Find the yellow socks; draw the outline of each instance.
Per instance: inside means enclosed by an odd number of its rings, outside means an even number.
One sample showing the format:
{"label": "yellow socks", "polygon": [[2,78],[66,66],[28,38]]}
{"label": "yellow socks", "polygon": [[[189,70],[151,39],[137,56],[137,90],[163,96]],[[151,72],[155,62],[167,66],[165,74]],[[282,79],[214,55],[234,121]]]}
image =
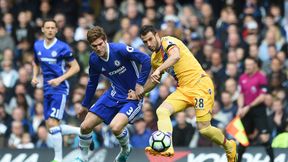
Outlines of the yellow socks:
{"label": "yellow socks", "polygon": [[170,118],[171,113],[170,112],[167,108],[159,107],[156,112],[157,114],[158,120],[157,124],[158,126],[158,130],[159,130],[166,133],[170,133],[170,134],[172,138],[172,130],[173,130]]}
{"label": "yellow socks", "polygon": [[210,125],[209,126],[205,128],[200,130],[200,133],[205,136],[212,140],[212,141],[218,145],[223,146],[226,152],[230,150],[232,146],[231,147],[230,141],[226,140],[226,138],[223,133],[222,133],[220,129],[217,128]]}

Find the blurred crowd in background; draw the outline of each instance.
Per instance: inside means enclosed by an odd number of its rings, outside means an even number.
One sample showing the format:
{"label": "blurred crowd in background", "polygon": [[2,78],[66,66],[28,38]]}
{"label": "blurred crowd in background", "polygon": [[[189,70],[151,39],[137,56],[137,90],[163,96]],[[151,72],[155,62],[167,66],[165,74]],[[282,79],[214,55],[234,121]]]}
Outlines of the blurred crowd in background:
{"label": "blurred crowd in background", "polygon": [[[288,1],[276,0],[187,0],[92,0],[0,0],[0,110],[0,148],[6,147],[13,148],[42,148],[49,147],[43,114],[43,93],[42,86],[32,87],[30,83],[32,77],[33,47],[34,41],[43,38],[41,28],[44,18],[54,18],[58,26],[57,38],[66,42],[70,45],[74,55],[81,67],[81,71],[69,80],[70,84],[70,96],[66,108],[63,122],[77,126],[81,125],[76,115],[81,105],[88,79],[88,62],[91,49],[86,41],[87,30],[94,25],[102,26],[106,31],[109,42],[121,42],[138,49],[150,55],[150,51],[145,48],[138,34],[141,25],[152,24],[157,28],[162,36],[169,35],[174,36],[182,40],[189,48],[205,70],[213,79],[216,91],[212,125],[216,126],[224,131],[227,124],[235,117],[237,110],[237,99],[239,95],[238,78],[245,71],[243,61],[248,56],[260,59],[259,69],[266,75],[268,82],[268,91],[265,99],[265,103],[271,131],[271,140],[278,135],[288,130],[288,110],[287,97],[288,83],[287,79],[288,73]],[[171,77],[165,74],[160,85],[147,95],[143,107],[143,118],[138,119],[135,124],[129,126],[132,146],[139,148],[143,148],[148,145],[148,140],[152,132],[157,129],[156,109],[176,87],[176,81]],[[190,148],[213,145],[196,131],[196,122],[195,113],[192,107],[171,117],[174,129],[173,136],[174,146],[186,146]],[[93,139],[95,146],[112,148],[118,145],[117,140],[106,125],[102,124],[94,129]],[[102,76],[96,91],[95,100],[109,87],[109,82]],[[64,146],[70,148],[78,148],[78,138],[74,136],[64,136]],[[249,139],[257,138],[257,128],[254,134],[250,135]],[[252,144],[257,146],[257,139]]]}

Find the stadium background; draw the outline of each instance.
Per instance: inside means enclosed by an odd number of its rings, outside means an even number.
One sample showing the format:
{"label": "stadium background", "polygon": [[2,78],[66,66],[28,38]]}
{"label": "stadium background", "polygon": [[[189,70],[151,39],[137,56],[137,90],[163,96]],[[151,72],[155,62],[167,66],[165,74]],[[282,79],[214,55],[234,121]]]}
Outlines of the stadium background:
{"label": "stadium background", "polygon": [[[81,72],[69,80],[71,86],[70,97],[65,110],[64,122],[72,125],[79,126],[76,114],[81,104],[88,78],[87,74],[89,54],[90,49],[85,39],[87,30],[94,25],[101,25],[107,33],[109,41],[121,42],[150,54],[138,36],[139,27],[145,24],[153,24],[159,29],[161,36],[170,35],[180,38],[190,49],[206,71],[213,79],[216,88],[215,105],[212,124],[220,128],[224,131],[226,126],[233,118],[237,110],[236,100],[239,94],[238,79],[244,70],[243,61],[245,57],[250,56],[261,59],[261,71],[266,74],[268,80],[269,88],[265,101],[271,132],[271,141],[278,135],[288,132],[287,78],[288,70],[288,1],[280,0],[157,0],[152,0],[42,0],[0,0],[0,99],[0,161],[6,153],[12,153],[12,159],[27,148],[49,148],[49,141],[43,121],[43,93],[41,84],[36,88],[32,87],[30,83],[32,75],[33,45],[34,41],[42,38],[41,26],[45,18],[54,18],[59,28],[58,38],[68,43],[81,66]],[[143,119],[138,120],[135,125],[129,127],[131,138],[131,142],[137,153],[145,155],[139,150],[148,144],[149,135],[157,129],[155,111],[158,106],[169,94],[175,90],[176,82],[170,77],[166,75],[162,78],[162,83],[146,97],[143,107]],[[174,129],[173,138],[175,147],[184,147],[192,152],[204,147],[213,147],[214,145],[196,132],[195,114],[192,108],[183,113],[179,113],[172,117]],[[99,125],[94,129],[93,141],[97,149],[118,150],[116,139],[105,125]],[[78,139],[74,136],[64,136],[64,145],[67,151],[77,148]],[[110,84],[102,77],[95,96],[95,101],[108,88]],[[255,133],[248,137],[253,141],[251,145],[258,146],[257,129],[255,129]],[[282,120],[275,118],[275,114],[283,114]],[[287,149],[279,151],[286,153],[284,160],[288,158]],[[262,149],[254,148],[265,155]]]}

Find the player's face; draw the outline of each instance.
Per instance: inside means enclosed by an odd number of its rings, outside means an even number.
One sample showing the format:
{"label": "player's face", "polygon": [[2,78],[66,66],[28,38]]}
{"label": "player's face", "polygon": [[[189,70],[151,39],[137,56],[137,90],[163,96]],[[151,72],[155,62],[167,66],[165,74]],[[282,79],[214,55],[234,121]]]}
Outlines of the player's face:
{"label": "player's face", "polygon": [[42,31],[44,34],[45,38],[50,39],[51,39],[55,38],[57,31],[58,31],[55,23],[51,21],[52,22],[47,21],[49,22],[46,22],[44,26],[42,27]]}
{"label": "player's face", "polygon": [[159,48],[159,44],[157,38],[158,36],[156,32],[155,36],[152,32],[150,32],[145,35],[141,35],[141,38],[146,47],[148,47],[149,50],[153,52],[154,52]]}
{"label": "player's face", "polygon": [[105,57],[107,49],[106,42],[106,41],[101,38],[96,39],[93,43],[92,41],[91,45],[92,49],[96,52],[98,56],[103,57]]}

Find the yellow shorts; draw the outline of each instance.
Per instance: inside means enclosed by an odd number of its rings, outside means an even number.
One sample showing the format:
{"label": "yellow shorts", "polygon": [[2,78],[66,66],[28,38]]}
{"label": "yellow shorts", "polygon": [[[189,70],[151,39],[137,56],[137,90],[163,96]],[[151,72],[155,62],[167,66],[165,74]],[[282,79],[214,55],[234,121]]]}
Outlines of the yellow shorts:
{"label": "yellow shorts", "polygon": [[194,85],[190,87],[189,86],[181,87],[177,87],[176,91],[169,95],[165,101],[163,101],[172,105],[175,112],[183,111],[185,109],[190,106],[192,106],[195,108],[196,116],[196,120],[199,121],[210,121],[212,117],[212,111],[214,104],[214,86],[212,80],[207,76],[203,76],[205,77],[200,78],[198,82]]}

